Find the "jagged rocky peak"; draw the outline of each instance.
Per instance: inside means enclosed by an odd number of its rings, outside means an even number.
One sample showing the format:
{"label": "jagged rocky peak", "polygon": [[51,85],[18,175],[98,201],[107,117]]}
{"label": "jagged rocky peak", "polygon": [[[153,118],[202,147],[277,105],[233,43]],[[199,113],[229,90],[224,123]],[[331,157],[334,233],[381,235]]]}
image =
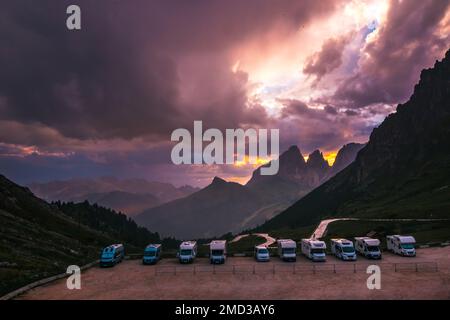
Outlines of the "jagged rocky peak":
{"label": "jagged rocky peak", "polygon": [[338,151],[334,164],[332,165],[340,170],[342,169],[349,164],[354,161],[355,158],[357,153],[365,146],[365,144],[355,143],[349,143],[345,145]]}
{"label": "jagged rocky peak", "polygon": [[293,145],[288,150],[281,154],[280,158],[279,169],[278,175],[288,177],[295,175],[297,175],[303,171],[306,167],[306,163],[300,150],[297,146]]}
{"label": "jagged rocky peak", "polygon": [[291,145],[288,150],[282,153],[280,157],[280,161],[283,162],[297,164],[305,164],[305,161],[302,154],[300,150],[296,145]]}
{"label": "jagged rocky peak", "polygon": [[211,184],[213,185],[217,185],[226,184],[227,182],[223,179],[217,176],[216,175],[213,179]]}
{"label": "jagged rocky peak", "polygon": [[321,150],[314,150],[308,157],[307,166],[311,168],[316,168],[325,169],[329,167],[329,166],[328,162],[324,159],[322,152],[319,151]]}

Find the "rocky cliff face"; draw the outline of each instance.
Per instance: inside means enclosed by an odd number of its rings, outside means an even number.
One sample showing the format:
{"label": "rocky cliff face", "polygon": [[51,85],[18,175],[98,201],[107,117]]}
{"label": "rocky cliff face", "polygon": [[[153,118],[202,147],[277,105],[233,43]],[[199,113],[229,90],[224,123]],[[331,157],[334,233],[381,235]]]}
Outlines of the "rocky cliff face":
{"label": "rocky cliff face", "polygon": [[406,169],[415,163],[420,163],[435,155],[448,152],[450,131],[450,99],[449,95],[450,89],[450,49],[441,63],[437,60],[433,68],[422,70],[419,83],[415,86],[413,94],[408,102],[398,105],[396,113],[389,115],[379,127],[373,130],[367,147],[361,151],[356,163],[357,181],[361,182],[377,171],[382,170],[386,173]]}
{"label": "rocky cliff face", "polygon": [[313,223],[326,216],[349,216],[353,215],[379,217],[450,217],[450,129],[450,50],[443,60],[435,63],[434,67],[422,71],[419,82],[415,87],[413,94],[408,102],[398,105],[396,113],[389,115],[378,128],[374,129],[366,146],[360,150],[354,162],[339,173],[264,225],[261,229],[269,230],[282,227],[306,225]]}
{"label": "rocky cliff face", "polygon": [[315,150],[308,157],[307,165],[307,169],[305,173],[305,179],[312,188],[313,188],[321,184],[327,175],[331,168],[328,163],[324,158],[322,152]]}
{"label": "rocky cliff face", "polygon": [[331,178],[336,174],[341,171],[356,159],[357,153],[366,145],[364,144],[354,143],[350,143],[345,145],[339,150],[337,154],[331,170],[329,170],[327,178]]}

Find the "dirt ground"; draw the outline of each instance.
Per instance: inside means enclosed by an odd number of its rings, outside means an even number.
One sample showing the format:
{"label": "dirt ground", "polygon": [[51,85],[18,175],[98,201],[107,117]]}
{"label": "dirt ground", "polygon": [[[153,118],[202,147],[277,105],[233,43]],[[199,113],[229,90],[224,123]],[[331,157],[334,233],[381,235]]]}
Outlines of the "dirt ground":
{"label": "dirt ground", "polygon": [[[65,278],[34,289],[19,297],[26,300],[37,299],[450,299],[450,247],[419,249],[416,258],[399,257],[385,252],[382,261],[372,261],[359,257],[357,263],[340,261],[329,255],[326,263],[314,263],[300,256],[295,263],[283,263],[277,257],[266,263],[258,263],[250,258],[228,258],[226,264],[213,268],[205,258],[198,258],[192,265],[179,265],[175,259],[164,259],[155,266],[143,266],[139,260],[125,261],[113,268],[103,268],[95,267],[83,272],[81,278],[82,286],[81,290],[67,290]],[[368,276],[365,268],[370,264],[379,264],[381,268],[381,290],[369,290],[366,284]],[[437,264],[438,272],[434,271]]]}

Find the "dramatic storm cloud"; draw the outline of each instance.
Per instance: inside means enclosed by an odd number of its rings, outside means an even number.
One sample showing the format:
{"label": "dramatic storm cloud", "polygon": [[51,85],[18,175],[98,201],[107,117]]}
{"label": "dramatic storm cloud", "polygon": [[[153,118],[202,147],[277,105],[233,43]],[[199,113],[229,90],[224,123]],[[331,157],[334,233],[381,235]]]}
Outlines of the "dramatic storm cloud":
{"label": "dramatic storm cloud", "polygon": [[[333,153],[345,143],[366,141],[370,132],[396,104],[408,98],[422,68],[430,66],[449,46],[450,17],[448,1],[355,1],[335,0],[313,1],[286,0],[210,1],[68,1],[46,0],[37,2],[18,0],[0,4],[0,167],[0,173],[22,182],[82,176],[114,175],[122,177],[135,176],[184,184],[204,185],[216,175],[243,183],[254,166],[173,166],[170,161],[170,133],[177,128],[191,129],[194,120],[202,120],[206,128],[280,128],[281,150],[296,143],[306,155],[318,147],[326,153]],[[82,30],[68,32],[65,23],[68,4],[78,4],[82,12]]]}

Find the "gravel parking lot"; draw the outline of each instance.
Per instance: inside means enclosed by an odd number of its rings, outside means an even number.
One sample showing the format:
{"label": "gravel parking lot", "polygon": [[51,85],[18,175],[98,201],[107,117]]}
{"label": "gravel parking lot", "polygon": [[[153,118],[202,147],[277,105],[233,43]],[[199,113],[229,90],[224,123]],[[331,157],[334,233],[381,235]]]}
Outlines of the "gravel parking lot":
{"label": "gravel parking lot", "polygon": [[[143,266],[139,260],[125,261],[112,268],[104,268],[94,267],[82,273],[82,290],[68,290],[64,279],[33,289],[17,299],[450,299],[450,247],[438,248],[417,249],[417,257],[411,258],[396,256],[390,253],[384,253],[382,261],[371,261],[360,257],[356,263],[340,261],[330,255],[326,263],[313,263],[300,255],[295,263],[285,263],[274,257],[268,263],[257,263],[252,258],[228,257],[226,264],[213,267],[206,258],[199,258],[191,265],[179,265],[176,259],[164,259],[155,266]],[[365,269],[370,264],[380,264],[381,270],[381,290],[368,290],[366,283],[368,276]]]}

